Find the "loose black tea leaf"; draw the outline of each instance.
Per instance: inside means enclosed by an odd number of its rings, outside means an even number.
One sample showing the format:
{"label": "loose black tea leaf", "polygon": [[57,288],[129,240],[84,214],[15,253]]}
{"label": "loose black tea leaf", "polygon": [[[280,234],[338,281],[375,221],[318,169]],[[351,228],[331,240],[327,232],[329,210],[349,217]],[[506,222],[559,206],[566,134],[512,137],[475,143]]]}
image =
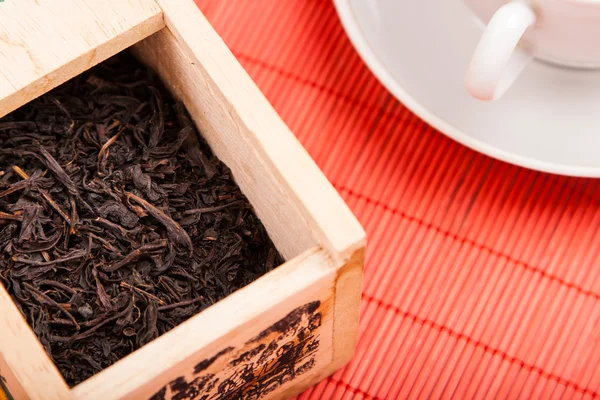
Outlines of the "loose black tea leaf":
{"label": "loose black tea leaf", "polygon": [[213,156],[205,141],[200,137],[182,105],[174,101],[152,74],[127,55],[122,54],[75,78],[0,120],[0,279],[70,385],[74,385],[103,369],[280,264],[282,260],[248,202],[234,182],[229,169]]}

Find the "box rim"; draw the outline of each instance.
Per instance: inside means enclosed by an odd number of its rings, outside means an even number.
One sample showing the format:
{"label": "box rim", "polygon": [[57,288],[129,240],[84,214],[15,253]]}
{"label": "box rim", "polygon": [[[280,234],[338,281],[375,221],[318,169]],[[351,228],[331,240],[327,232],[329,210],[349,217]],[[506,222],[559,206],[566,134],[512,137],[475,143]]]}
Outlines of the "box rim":
{"label": "box rim", "polygon": [[[308,288],[319,280],[329,277],[334,282],[338,267],[329,256],[326,250],[318,246],[304,252],[231,294],[197,314],[125,357],[70,389],[75,398],[86,399],[90,398],[90,394],[96,394],[95,388],[107,386],[103,383],[113,382],[117,371],[128,369],[135,369],[138,364],[138,360],[151,359],[158,363],[164,362],[164,367],[145,380],[156,379],[170,367],[188,359],[195,353],[209,346],[225,334],[216,335],[199,345],[194,342],[193,346],[198,351],[189,351],[186,355],[170,361],[170,357],[161,355],[161,349],[169,348],[166,344],[173,342],[175,338],[184,337],[193,327],[202,323],[209,317],[215,319],[215,314],[221,314],[221,309],[234,308],[234,305],[246,304],[242,299],[249,298],[255,298],[263,300],[265,296],[265,288],[275,288],[281,292],[282,288],[273,283],[282,280],[282,276],[296,273],[300,277],[297,271],[303,270],[302,278],[306,280],[302,285],[298,284],[298,278],[292,282],[296,290],[285,293],[275,293],[281,300],[261,309],[257,308],[252,309],[251,319],[256,318],[273,308],[283,303],[287,299]],[[246,323],[248,319],[239,320],[239,311],[235,318],[227,318],[230,325],[226,332],[234,330]],[[312,267],[313,276],[307,275],[306,266]],[[120,393],[122,399],[132,393]],[[146,375],[147,367],[139,367]]]}

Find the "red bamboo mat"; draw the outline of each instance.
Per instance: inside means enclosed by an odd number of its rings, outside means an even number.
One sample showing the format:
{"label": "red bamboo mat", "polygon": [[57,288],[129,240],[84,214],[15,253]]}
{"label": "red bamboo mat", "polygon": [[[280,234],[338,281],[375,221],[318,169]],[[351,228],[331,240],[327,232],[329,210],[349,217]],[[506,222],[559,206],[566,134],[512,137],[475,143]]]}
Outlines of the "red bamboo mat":
{"label": "red bamboo mat", "polygon": [[301,395],[301,399],[493,398],[600,398],[600,262],[598,255],[600,248],[600,181],[560,177],[531,171],[499,162],[465,148],[432,129],[392,97],[366,68],[346,37],[330,0],[197,0],[200,7],[245,68],[360,219],[369,236],[359,340],[356,356],[347,367]]}

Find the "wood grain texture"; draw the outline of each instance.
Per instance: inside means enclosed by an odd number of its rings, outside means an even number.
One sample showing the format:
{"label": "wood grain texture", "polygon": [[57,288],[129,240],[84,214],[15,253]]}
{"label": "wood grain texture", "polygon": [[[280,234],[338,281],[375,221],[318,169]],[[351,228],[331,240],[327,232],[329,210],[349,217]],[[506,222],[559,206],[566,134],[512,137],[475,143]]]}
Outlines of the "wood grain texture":
{"label": "wood grain texture", "polygon": [[364,245],[365,233],[349,209],[226,46],[191,0],[157,0],[163,11],[167,28],[140,44],[135,49],[148,64],[157,69],[173,92],[186,103],[195,121],[206,136],[215,153],[232,168],[235,177],[242,189],[248,196],[281,251],[289,258],[316,244],[322,245],[334,259],[348,260],[355,251]]}
{"label": "wood grain texture", "polygon": [[336,274],[335,287],[333,291],[333,305],[332,348],[331,362],[319,370],[315,370],[313,374],[296,379],[294,383],[280,392],[278,398],[286,399],[298,394],[321,381],[346,365],[354,356],[358,339],[359,315],[362,289],[365,248],[363,247],[355,252],[347,263],[336,266]]}
{"label": "wood grain texture", "polygon": [[335,304],[334,313],[334,328],[333,335],[334,337],[333,362],[330,368],[332,372],[340,368],[350,361],[355,351],[357,340],[359,324],[359,313],[362,289],[363,275],[363,270],[365,258],[365,246],[355,251],[348,262],[338,268],[335,286],[334,299]]}
{"label": "wood grain texture", "polygon": [[[132,7],[149,6],[151,17],[140,17],[140,24],[124,28],[121,37],[132,42],[108,38],[104,44],[91,43],[87,53],[68,54],[66,62],[48,72],[37,71],[38,77],[12,94],[0,98],[2,112],[42,93],[139,39],[166,23],[166,27],[134,46],[134,52],[161,75],[167,87],[185,103],[192,117],[218,157],[229,165],[236,180],[255,208],[277,246],[289,261],[245,288],[233,294],[69,391],[58,394],[82,399],[169,398],[174,395],[195,398],[198,391],[224,399],[258,395],[262,398],[280,398],[316,382],[347,361],[355,347],[365,238],[365,233],[346,205],[195,6],[190,0],[158,0],[161,10],[133,0],[121,0]],[[11,392],[30,389],[22,384],[20,368],[3,355],[2,359],[11,371]],[[119,8],[106,3],[77,2],[77,6],[103,13],[100,21]],[[34,354],[36,363],[50,362],[46,354]],[[60,375],[58,381],[48,378],[51,385],[65,389]],[[35,4],[49,6],[48,0],[37,0]],[[28,7],[37,10],[31,0],[24,0]],[[135,31],[142,25],[148,28],[141,34]],[[36,347],[42,349],[35,337],[30,337]],[[29,55],[31,65],[39,64]]]}
{"label": "wood grain texture", "polygon": [[0,2],[0,95],[0,116],[4,115],[151,34],[162,28],[164,24],[160,9],[153,0],[124,0],[108,1],[86,0],[20,0]]}
{"label": "wood grain texture", "polygon": [[4,383],[15,400],[21,399],[46,400],[70,399],[72,396],[67,385],[25,320],[2,285],[0,283],[0,376],[5,379]]}
{"label": "wood grain texture", "polygon": [[[252,382],[261,382],[261,370],[250,363],[258,362],[255,358],[266,358],[261,365],[277,368],[279,363],[284,372],[272,378],[277,383],[268,394],[273,395],[296,381],[290,382],[286,369],[294,371],[304,366],[309,377],[311,369],[317,371],[331,363],[332,357],[333,305],[332,301],[336,271],[325,251],[317,248],[308,251],[288,262],[244,288],[236,292],[148,344],[139,350],[72,389],[76,398],[89,400],[149,398],[165,389],[167,399],[173,390],[199,392],[203,377],[201,373],[229,373],[225,378],[234,383],[229,383],[219,398],[239,398],[240,386],[244,389],[244,382],[235,381],[241,373],[251,371],[255,374]],[[287,364],[282,354],[288,346],[309,345],[301,342],[307,338],[302,333],[307,331],[310,315],[315,316],[319,314],[315,329],[311,333],[318,342],[309,354],[314,360],[297,358],[293,364]],[[297,325],[290,324],[289,319],[295,312]],[[235,358],[240,359],[241,366],[235,362]],[[264,351],[273,346],[269,354]]]}
{"label": "wood grain texture", "polygon": [[176,97],[183,101],[202,135],[206,139],[214,153],[231,168],[234,179],[253,205],[257,214],[267,229],[272,240],[286,259],[291,259],[309,248],[316,246],[317,242],[295,203],[290,199],[290,195],[274,176],[273,170],[264,160],[259,151],[247,138],[245,129],[240,129],[240,123],[232,119],[236,108],[220,95],[219,89],[203,69],[199,60],[189,58],[185,49],[168,29],[164,29],[141,42],[133,47],[134,53],[148,65],[158,72],[165,84]]}

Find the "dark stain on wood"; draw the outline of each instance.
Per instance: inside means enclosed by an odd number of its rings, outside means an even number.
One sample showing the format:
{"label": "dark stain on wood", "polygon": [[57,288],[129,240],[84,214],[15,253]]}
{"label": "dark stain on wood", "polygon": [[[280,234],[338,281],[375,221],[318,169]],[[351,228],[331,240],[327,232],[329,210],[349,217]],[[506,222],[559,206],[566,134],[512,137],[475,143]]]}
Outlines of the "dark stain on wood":
{"label": "dark stain on wood", "polygon": [[1,375],[0,376],[0,400],[14,400],[14,399],[9,391],[6,383],[7,381],[5,377]]}
{"label": "dark stain on wood", "polygon": [[239,348],[227,347],[213,356],[198,363],[190,375],[180,377],[170,382],[153,395],[149,400],[209,400],[260,399],[290,381],[312,369],[316,362],[315,357],[320,345],[318,330],[322,322],[322,315],[319,311],[322,302],[315,301],[297,308]]}
{"label": "dark stain on wood", "polygon": [[211,365],[220,357],[225,354],[235,349],[232,347],[227,347],[227,348],[221,351],[214,356],[208,359],[206,359],[202,361],[195,366],[194,373],[198,374],[207,369]]}

